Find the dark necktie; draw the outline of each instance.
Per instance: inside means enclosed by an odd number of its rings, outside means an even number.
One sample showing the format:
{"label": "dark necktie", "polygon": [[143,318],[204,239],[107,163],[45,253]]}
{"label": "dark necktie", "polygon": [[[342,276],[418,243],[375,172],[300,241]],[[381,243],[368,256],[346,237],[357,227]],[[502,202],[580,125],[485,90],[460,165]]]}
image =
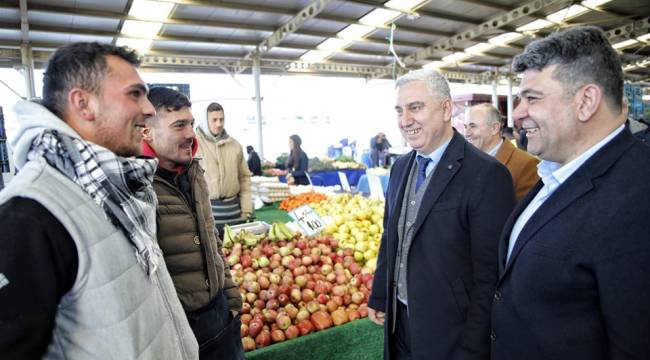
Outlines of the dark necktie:
{"label": "dark necktie", "polygon": [[426,177],[426,171],[427,165],[431,162],[431,158],[425,157],[418,155],[416,159],[417,159],[417,163],[418,165],[416,181],[415,187],[415,191],[417,192],[424,181]]}

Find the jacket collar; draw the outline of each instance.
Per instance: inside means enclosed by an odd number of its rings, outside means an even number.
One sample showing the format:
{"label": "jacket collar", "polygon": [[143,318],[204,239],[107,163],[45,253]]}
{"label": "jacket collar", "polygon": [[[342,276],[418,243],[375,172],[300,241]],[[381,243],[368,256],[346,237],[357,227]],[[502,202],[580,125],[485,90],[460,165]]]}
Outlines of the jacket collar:
{"label": "jacket collar", "polygon": [[495,156],[496,160],[503,164],[507,163],[510,159],[515,150],[514,146],[509,140],[502,137],[503,142],[502,143]]}
{"label": "jacket collar", "polygon": [[517,206],[506,223],[500,243],[499,259],[500,279],[508,272],[518,255],[529,240],[548,222],[582,196],[594,188],[593,180],[603,175],[616,163],[626,150],[634,144],[635,140],[630,131],[626,128],[600,149],[590,158],[557,189],[537,210],[526,223],[517,239],[508,263],[504,265],[507,249],[507,245],[514,223],[543,186],[541,180]]}

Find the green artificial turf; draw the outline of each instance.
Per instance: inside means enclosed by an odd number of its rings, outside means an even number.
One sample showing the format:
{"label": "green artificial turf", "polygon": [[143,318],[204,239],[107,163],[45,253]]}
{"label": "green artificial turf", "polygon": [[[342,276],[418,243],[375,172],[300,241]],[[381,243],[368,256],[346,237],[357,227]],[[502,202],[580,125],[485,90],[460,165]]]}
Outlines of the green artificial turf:
{"label": "green artificial turf", "polygon": [[279,210],[279,202],[275,202],[271,204],[265,205],[261,208],[255,211],[255,215],[257,220],[264,221],[269,224],[276,221],[286,223],[292,221],[292,219],[285,210]]}
{"label": "green artificial turf", "polygon": [[246,359],[251,360],[381,360],[383,356],[383,328],[365,318],[308,335],[272,345],[246,353]]}

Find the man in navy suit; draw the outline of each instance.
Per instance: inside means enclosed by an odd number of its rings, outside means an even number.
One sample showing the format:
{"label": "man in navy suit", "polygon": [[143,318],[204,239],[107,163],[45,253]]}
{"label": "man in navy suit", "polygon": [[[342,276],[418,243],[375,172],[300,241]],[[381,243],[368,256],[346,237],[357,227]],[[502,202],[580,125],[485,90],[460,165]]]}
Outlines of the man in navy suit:
{"label": "man in navy suit", "polygon": [[499,249],[499,278],[492,308],[492,360],[650,359],[650,149],[635,139],[624,125],[625,113],[622,108],[623,78],[619,57],[601,30],[595,27],[575,27],[532,43],[513,61],[513,69],[523,74],[520,90],[521,101],[513,115],[521,123],[528,136],[528,151],[542,159],[538,169],[541,180],[518,205],[506,224]]}
{"label": "man in navy suit", "polygon": [[512,179],[507,169],[497,161],[468,143],[451,126],[452,102],[447,81],[437,71],[422,69],[408,74],[397,80],[398,94],[396,107],[399,128],[413,151],[399,158],[392,167],[386,200],[384,226],[372,293],[369,300],[369,318],[376,323],[385,326],[385,359],[420,359],[424,360],[489,359],[490,306],[496,282],[498,241],[503,225],[515,203]]}

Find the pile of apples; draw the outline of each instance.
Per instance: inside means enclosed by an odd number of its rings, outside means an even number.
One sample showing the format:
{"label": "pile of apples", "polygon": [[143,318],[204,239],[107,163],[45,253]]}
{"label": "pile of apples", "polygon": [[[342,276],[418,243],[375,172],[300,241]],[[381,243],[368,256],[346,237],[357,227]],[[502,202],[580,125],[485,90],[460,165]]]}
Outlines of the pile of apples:
{"label": "pile of apples", "polygon": [[367,302],[372,286],[373,273],[355,261],[353,249],[338,249],[338,242],[330,236],[319,236],[310,238],[301,237],[296,240],[284,240],[273,242],[266,240],[249,250],[237,243],[230,249],[224,249],[224,253],[230,266],[233,280],[239,286],[244,301],[241,318],[241,334],[244,350],[248,351],[349,322],[367,316]]}
{"label": "pile of apples", "polygon": [[384,204],[382,200],[367,198],[360,195],[345,193],[329,197],[326,201],[311,205],[320,216],[329,216],[333,219],[325,228],[324,233],[329,235],[338,242],[340,248],[353,250],[354,259],[364,267],[369,269],[374,273],[376,266],[376,260],[383,230],[383,224]]}

